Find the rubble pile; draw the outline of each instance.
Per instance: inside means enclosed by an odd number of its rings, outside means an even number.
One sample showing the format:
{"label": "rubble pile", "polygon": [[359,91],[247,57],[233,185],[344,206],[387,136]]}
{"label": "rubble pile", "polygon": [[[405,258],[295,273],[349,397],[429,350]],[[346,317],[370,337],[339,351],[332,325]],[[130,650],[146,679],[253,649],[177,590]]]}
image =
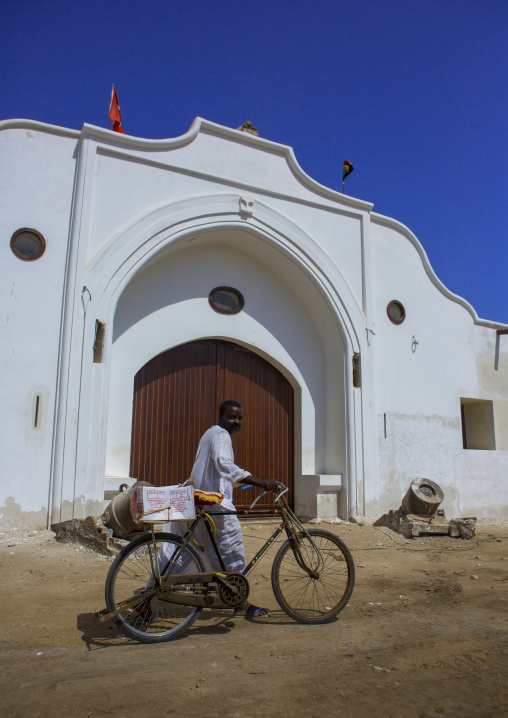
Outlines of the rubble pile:
{"label": "rubble pile", "polygon": [[120,491],[117,494],[106,508],[102,516],[89,516],[84,519],[73,519],[51,525],[51,529],[56,535],[56,540],[61,542],[78,544],[106,556],[115,555],[125,544],[114,539],[133,538],[136,534],[145,531],[143,525],[135,522],[132,516],[130,502],[132,496],[135,489],[141,486],[152,486],[146,482],[136,482],[132,488]]}
{"label": "rubble pile", "polygon": [[100,517],[89,516],[84,519],[72,519],[67,521],[51,524],[51,530],[56,534],[55,539],[61,542],[78,544],[84,547],[106,556],[114,556],[122,548],[124,544],[117,541],[115,539],[103,523]]}

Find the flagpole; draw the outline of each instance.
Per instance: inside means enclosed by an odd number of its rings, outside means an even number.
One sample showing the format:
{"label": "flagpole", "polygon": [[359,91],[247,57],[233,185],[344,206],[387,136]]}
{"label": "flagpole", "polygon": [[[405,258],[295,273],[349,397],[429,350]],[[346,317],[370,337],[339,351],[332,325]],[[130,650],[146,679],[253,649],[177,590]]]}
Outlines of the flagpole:
{"label": "flagpole", "polygon": [[[109,115],[111,110],[111,101],[110,102],[110,108],[108,114],[108,130],[112,129],[111,128],[111,119]],[[113,82],[112,87],[111,99],[112,101],[114,89],[114,84]]]}

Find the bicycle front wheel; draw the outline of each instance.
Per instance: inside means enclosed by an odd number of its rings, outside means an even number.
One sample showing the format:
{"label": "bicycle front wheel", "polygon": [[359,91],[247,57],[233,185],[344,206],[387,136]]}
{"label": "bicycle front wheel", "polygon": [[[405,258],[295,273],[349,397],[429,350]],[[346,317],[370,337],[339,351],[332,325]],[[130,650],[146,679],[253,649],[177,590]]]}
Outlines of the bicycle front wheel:
{"label": "bicycle front wheel", "polygon": [[[154,572],[163,575],[171,569],[172,574],[204,572],[205,569],[201,558],[190,545],[182,548],[182,538],[172,534],[160,533],[155,536],[155,545],[151,534],[142,536],[125,547],[113,561],[106,580],[105,595],[107,609],[111,612],[116,611],[121,604],[137,595],[151,594],[155,585]],[[154,643],[172,640],[189,628],[199,615],[201,608],[171,603],[165,600],[161,591],[156,589],[155,595],[134,606],[127,607],[113,619],[117,626],[128,636],[144,643]]]}
{"label": "bicycle front wheel", "polygon": [[281,608],[291,617],[297,621],[308,624],[324,623],[333,619],[346,606],[353,591],[355,576],[354,562],[351,554],[345,543],[333,533],[317,529],[311,530],[306,533],[298,533],[298,546],[293,547],[291,541],[287,540],[278,551],[273,564],[271,577],[274,594]]}

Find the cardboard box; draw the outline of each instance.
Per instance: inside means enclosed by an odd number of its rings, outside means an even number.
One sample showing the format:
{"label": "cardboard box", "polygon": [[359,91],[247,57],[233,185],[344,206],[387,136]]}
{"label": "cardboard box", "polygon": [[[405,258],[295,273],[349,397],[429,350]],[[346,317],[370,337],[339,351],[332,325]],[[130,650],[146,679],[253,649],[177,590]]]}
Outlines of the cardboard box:
{"label": "cardboard box", "polygon": [[191,520],[195,518],[194,492],[193,486],[180,486],[148,487],[144,486],[134,490],[131,499],[131,511],[133,518],[136,522],[143,522],[147,523]]}

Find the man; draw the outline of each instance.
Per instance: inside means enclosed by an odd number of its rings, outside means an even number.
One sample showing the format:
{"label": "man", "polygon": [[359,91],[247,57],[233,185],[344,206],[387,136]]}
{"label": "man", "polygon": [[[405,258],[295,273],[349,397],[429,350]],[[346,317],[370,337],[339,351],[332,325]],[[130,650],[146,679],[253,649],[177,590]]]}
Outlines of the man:
{"label": "man", "polygon": [[[240,484],[252,484],[266,491],[273,491],[279,488],[279,483],[272,479],[265,480],[257,478],[235,464],[231,437],[239,432],[242,426],[243,414],[242,406],[235,400],[225,400],[219,407],[218,423],[207,430],[200,440],[189,482],[193,482],[195,489],[206,491],[220,491],[224,496],[223,502],[213,508],[214,513],[235,510],[232,498],[234,487]],[[215,536],[228,571],[242,572],[245,566],[243,541],[241,527],[237,516],[231,515],[214,515]],[[209,546],[204,556],[206,570],[222,571],[214,552],[209,550]],[[250,616],[260,615],[267,610],[247,604],[237,611],[237,614]],[[199,533],[196,538],[204,544],[209,540],[205,528],[203,524],[198,527]]]}

